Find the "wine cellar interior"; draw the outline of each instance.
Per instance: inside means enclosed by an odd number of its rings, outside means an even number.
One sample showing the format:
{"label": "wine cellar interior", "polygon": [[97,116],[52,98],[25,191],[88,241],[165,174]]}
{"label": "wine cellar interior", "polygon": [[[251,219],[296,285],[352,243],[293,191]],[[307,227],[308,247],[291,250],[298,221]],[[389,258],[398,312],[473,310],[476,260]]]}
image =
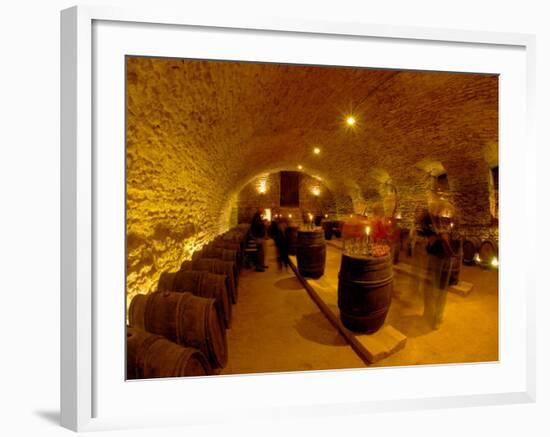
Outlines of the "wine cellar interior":
{"label": "wine cellar interior", "polygon": [[127,379],[174,377],[498,361],[498,243],[499,188],[498,181],[498,75],[160,58],[126,57],[126,225]]}

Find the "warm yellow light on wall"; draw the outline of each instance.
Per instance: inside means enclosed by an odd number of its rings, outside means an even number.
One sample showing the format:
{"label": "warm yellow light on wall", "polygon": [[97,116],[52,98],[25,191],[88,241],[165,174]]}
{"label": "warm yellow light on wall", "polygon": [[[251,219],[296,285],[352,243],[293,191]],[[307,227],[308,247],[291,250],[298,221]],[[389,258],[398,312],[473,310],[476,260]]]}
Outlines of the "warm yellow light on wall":
{"label": "warm yellow light on wall", "polygon": [[313,187],[311,193],[315,196],[319,196],[321,192],[319,187]]}
{"label": "warm yellow light on wall", "polygon": [[291,218],[292,218],[292,214],[289,214],[288,217]]}
{"label": "warm yellow light on wall", "polygon": [[346,118],[346,122],[348,126],[354,126],[356,123],[356,119],[352,116],[351,115]]}
{"label": "warm yellow light on wall", "polygon": [[313,153],[318,155],[318,153],[319,155],[321,151],[319,147],[315,147],[313,150]]}
{"label": "warm yellow light on wall", "polygon": [[298,165],[297,167],[300,171],[301,169],[302,171],[303,167],[302,165]]}
{"label": "warm yellow light on wall", "polygon": [[258,184],[258,192],[261,194],[265,194],[267,190],[267,182],[265,179],[261,179]]}
{"label": "warm yellow light on wall", "polygon": [[491,262],[492,267],[497,268],[499,267],[499,262],[497,258],[495,257],[494,256]]}

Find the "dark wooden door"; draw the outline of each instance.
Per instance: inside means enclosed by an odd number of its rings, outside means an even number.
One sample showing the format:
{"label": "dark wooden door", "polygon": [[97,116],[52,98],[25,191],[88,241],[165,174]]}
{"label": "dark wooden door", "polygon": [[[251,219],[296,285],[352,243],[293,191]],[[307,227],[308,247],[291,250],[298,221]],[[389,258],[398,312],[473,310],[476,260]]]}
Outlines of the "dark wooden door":
{"label": "dark wooden door", "polygon": [[299,192],[300,176],[300,172],[288,171],[282,171],[280,175],[280,207],[299,207]]}

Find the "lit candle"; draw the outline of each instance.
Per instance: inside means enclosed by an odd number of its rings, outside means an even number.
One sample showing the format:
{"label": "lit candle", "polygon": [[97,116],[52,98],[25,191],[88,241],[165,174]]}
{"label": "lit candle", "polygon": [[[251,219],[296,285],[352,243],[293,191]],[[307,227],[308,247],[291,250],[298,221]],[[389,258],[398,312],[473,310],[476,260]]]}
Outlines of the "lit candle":
{"label": "lit candle", "polygon": [[365,230],[367,237],[367,244],[369,243],[370,237],[370,226],[366,226]]}

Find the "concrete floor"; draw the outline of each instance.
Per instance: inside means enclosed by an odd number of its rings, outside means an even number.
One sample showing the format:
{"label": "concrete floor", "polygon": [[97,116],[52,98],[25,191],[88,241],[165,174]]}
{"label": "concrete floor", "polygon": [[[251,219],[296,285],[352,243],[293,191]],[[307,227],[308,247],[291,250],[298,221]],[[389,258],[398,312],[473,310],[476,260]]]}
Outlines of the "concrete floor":
{"label": "concrete floor", "polygon": [[[408,337],[405,348],[390,356],[371,365],[374,366],[388,366],[498,361],[498,271],[481,269],[477,267],[462,266],[460,279],[474,284],[474,288],[467,297],[448,292],[442,326],[437,330],[431,329],[422,317],[423,307],[423,292],[424,282],[405,274],[394,272],[394,290],[391,308],[385,321]],[[337,310],[336,304],[337,276],[340,266],[341,250],[327,244],[327,259],[322,297]],[[414,263],[403,251],[400,255],[400,262]],[[420,269],[426,268],[420,265]],[[325,284],[331,283],[331,287]]]}
{"label": "concrete floor", "polygon": [[[393,305],[386,321],[408,336],[406,348],[375,365],[381,366],[481,362],[498,361],[499,357],[498,280],[498,270],[484,270],[476,266],[463,266],[460,279],[471,283],[475,286],[467,297],[448,292],[442,326],[436,331],[430,329],[421,317],[423,310],[423,282],[402,274],[395,274]],[[400,261],[409,263],[413,261],[402,252]]]}
{"label": "concrete floor", "polygon": [[252,270],[242,270],[239,283],[239,301],[234,307],[232,327],[227,331],[228,341],[228,364],[220,374],[233,374],[334,369],[365,367],[365,365],[345,340],[332,326],[309,297],[290,268],[285,272],[278,272],[273,242],[269,239],[266,259],[269,267],[265,272],[256,272]]}
{"label": "concrete floor", "polygon": [[[229,361],[221,373],[229,374],[336,369],[366,367],[364,363],[315,305],[292,272],[278,272],[272,240],[268,242],[268,263],[270,267],[263,273],[247,270],[242,271],[239,287],[239,302],[234,307],[232,328],[228,332]],[[498,361],[498,272],[479,269],[478,267],[464,267],[461,273],[461,279],[475,284],[473,291],[466,297],[448,293],[443,324],[437,331],[431,330],[421,317],[423,309],[422,282],[403,274],[394,274],[394,296],[386,321],[408,337],[405,348],[371,366],[391,366]],[[323,291],[325,302],[334,307],[341,251],[333,246],[327,246],[327,261],[324,279],[326,286]],[[413,261],[402,252],[401,262]]]}

